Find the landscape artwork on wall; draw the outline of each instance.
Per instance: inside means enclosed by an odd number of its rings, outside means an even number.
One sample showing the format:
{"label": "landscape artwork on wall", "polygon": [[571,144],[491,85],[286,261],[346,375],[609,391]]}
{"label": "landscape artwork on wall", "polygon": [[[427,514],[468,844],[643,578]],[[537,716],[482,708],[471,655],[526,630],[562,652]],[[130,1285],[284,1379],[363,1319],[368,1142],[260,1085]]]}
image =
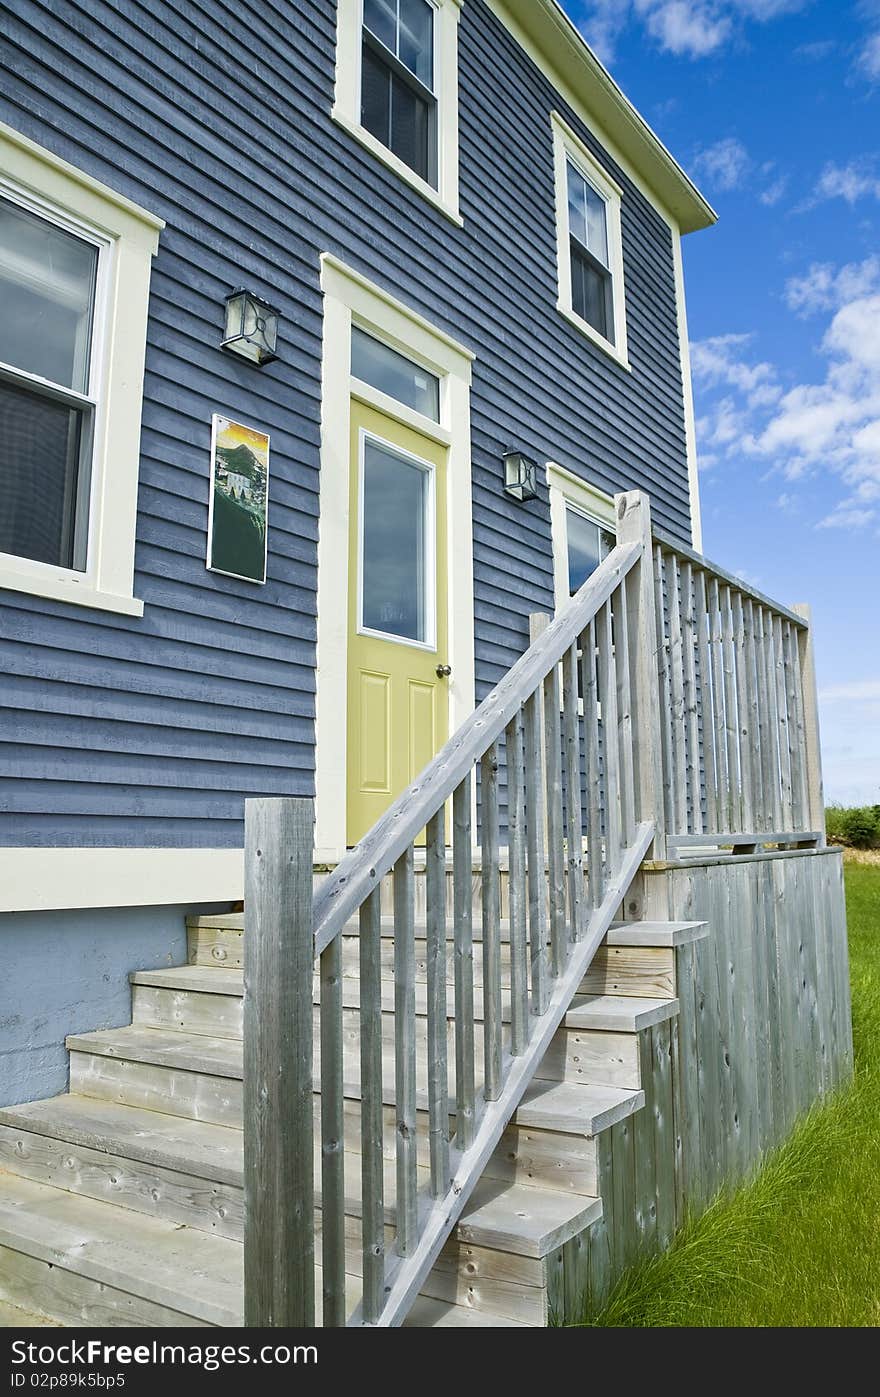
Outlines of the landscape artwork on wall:
{"label": "landscape artwork on wall", "polygon": [[211,481],[208,529],[207,569],[260,584],[266,581],[269,439],[267,434],[215,413],[212,418]]}

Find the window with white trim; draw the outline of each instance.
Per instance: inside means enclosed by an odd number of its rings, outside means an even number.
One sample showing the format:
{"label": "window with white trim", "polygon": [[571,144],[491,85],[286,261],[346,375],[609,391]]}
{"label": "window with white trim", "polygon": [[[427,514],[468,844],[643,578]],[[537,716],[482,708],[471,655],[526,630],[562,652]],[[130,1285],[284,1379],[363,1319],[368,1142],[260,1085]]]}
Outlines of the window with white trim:
{"label": "window with white trim", "polygon": [[567,502],[565,508],[565,540],[569,595],[574,596],[616,544],[614,535],[606,528],[575,505]]}
{"label": "window with white trim", "polygon": [[591,339],[627,367],[625,304],[621,234],[621,190],[565,122],[555,112],[552,117],[554,144],[558,246],[559,309]]}
{"label": "window with white trim", "polygon": [[547,462],[547,482],[549,491],[554,567],[554,587],[557,611],[563,608],[614,547],[616,542],[614,502],[612,498],[580,476],[555,462]]}
{"label": "window with white trim", "polygon": [[457,30],[461,0],[338,0],[337,57],[337,83],[333,117],[392,169],[458,222],[458,85]]}
{"label": "window with white trim", "polygon": [[144,606],[132,595],[142,396],[150,273],[163,221],[0,122],[0,491],[0,587],[131,615],[141,615]]}

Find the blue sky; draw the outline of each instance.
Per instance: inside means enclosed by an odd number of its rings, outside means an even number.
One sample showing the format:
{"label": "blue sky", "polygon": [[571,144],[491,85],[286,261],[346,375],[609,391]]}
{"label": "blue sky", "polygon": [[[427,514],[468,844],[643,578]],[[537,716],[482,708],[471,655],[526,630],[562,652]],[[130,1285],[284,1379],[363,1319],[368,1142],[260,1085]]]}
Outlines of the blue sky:
{"label": "blue sky", "polygon": [[635,105],[703,190],[720,215],[717,227],[685,238],[684,250],[700,460],[705,553],[781,601],[812,604],[818,661],[826,798],[847,803],[880,802],[880,212],[880,0],[564,0],[565,7]]}

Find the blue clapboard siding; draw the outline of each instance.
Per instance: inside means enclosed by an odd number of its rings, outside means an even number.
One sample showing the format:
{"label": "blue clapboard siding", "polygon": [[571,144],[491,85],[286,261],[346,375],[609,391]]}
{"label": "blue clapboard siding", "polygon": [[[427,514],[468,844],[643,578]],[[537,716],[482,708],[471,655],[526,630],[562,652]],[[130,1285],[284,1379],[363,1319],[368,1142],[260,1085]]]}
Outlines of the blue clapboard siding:
{"label": "blue clapboard siding", "polygon": [[[408,188],[332,121],[336,7],[328,0],[129,3],[10,0],[0,35],[0,118],[166,219],[152,281],[144,407],[135,590],[145,603],[145,617],[135,620],[0,592],[1,758],[0,843],[230,847],[242,841],[242,802],[248,794],[309,794],[313,787],[314,660],[319,469],[321,314],[319,255],[331,250],[475,350],[472,402],[477,694],[481,696],[526,646],[528,611],[553,607],[549,501],[517,506],[502,494],[500,452],[511,444],[574,470],[607,491],[639,485],[652,493],[655,516],[668,533],[690,538],[685,432],[669,228],[565,105],[482,0],[466,0],[460,28],[461,208],[466,227],[458,228]],[[550,110],[561,111],[622,186],[630,375],[585,339],[556,310],[556,245]],[[208,573],[204,567],[211,415],[223,411],[271,432],[269,580],[263,589]],[[240,282],[268,296],[282,312],[281,359],[260,372],[219,352],[223,295]]]}

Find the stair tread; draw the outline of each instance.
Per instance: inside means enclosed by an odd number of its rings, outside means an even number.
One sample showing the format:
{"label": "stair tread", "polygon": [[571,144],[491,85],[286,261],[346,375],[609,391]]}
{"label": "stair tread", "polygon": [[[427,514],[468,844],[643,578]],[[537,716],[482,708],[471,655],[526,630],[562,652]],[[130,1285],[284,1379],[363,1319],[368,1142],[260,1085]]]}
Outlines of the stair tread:
{"label": "stair tread", "polygon": [[236,1326],[242,1323],[242,1244],[44,1184],[4,1173],[0,1193],[0,1243],[98,1282],[129,1292],[207,1323]]}
{"label": "stair tread", "polygon": [[522,1185],[509,1185],[484,1177],[477,1183],[457,1228],[457,1236],[463,1241],[513,1252],[520,1255],[541,1258],[602,1217],[601,1199]]}
{"label": "stair tread", "polygon": [[635,1033],[677,1016],[679,1010],[679,999],[657,999],[632,996],[598,995],[594,996],[580,995],[575,997],[566,1016],[566,1027],[576,1029]]}
{"label": "stair tread", "polygon": [[640,921],[634,922],[613,923],[606,935],[605,944],[612,946],[649,946],[673,948],[703,939],[709,935],[709,924],[704,921]]}
{"label": "stair tread", "polygon": [[[68,1036],[67,1045],[73,1051],[91,1052],[117,1059],[138,1061],[185,1071],[193,1071],[240,1080],[242,1076],[242,1045],[239,1039],[216,1038],[173,1030],[145,1028],[136,1026]],[[535,1080],[531,1083],[515,1116],[516,1124],[582,1135],[594,1134],[607,1127],[606,1115],[609,1110],[629,1114],[644,1103],[643,1093],[636,1090],[576,1082],[570,1083]],[[394,1102],[393,1049],[384,1059],[383,1100],[390,1105]],[[357,1099],[360,1093],[357,1083],[345,1082],[345,1097]]]}

